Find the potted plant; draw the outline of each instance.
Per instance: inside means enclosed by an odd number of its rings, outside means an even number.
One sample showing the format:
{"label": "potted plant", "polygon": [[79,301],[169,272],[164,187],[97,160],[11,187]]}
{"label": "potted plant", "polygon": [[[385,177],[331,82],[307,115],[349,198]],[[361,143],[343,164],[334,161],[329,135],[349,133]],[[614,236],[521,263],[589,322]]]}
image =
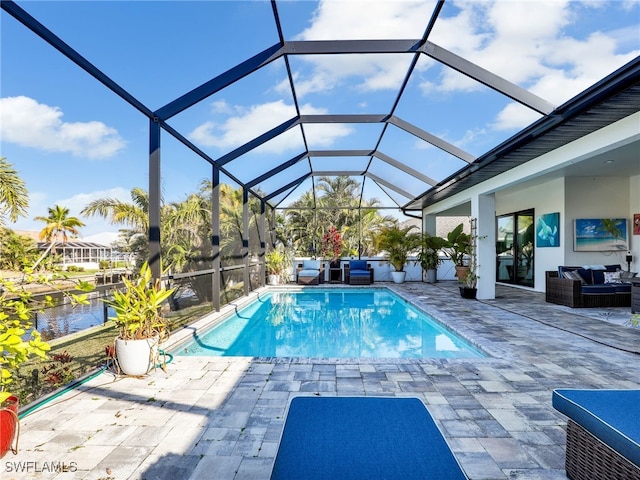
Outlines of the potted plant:
{"label": "potted plant", "polygon": [[469,266],[465,262],[467,256],[471,254],[471,236],[463,231],[464,225],[461,223],[447,234],[446,244],[443,249],[446,254],[454,264],[456,271],[456,276],[462,283],[469,271]]}
{"label": "potted plant", "polygon": [[436,283],[437,279],[437,269],[441,261],[439,254],[439,250],[443,248],[447,243],[445,239],[425,233],[422,237],[422,246],[421,250],[418,254],[418,260],[422,269],[426,274],[427,283]]}
{"label": "potted plant", "polygon": [[412,226],[401,228],[395,225],[390,227],[383,227],[376,237],[375,241],[377,250],[385,252],[385,260],[392,265],[395,271],[391,272],[394,283],[403,283],[407,274],[404,270],[404,266],[407,262],[409,253],[419,248],[421,241],[421,235],[411,231],[418,227]]}
{"label": "potted plant", "polygon": [[164,339],[167,327],[167,322],[161,311],[164,302],[172,295],[174,290],[165,288],[158,279],[152,279],[152,274],[147,262],[142,265],[137,279],[123,278],[124,289],[114,291],[113,299],[104,302],[115,310],[115,316],[108,319],[113,320],[118,330],[118,335],[115,340],[115,347],[116,357],[120,370],[127,375],[139,376],[147,373],[158,364],[159,345]]}
{"label": "potted plant", "polygon": [[[46,359],[50,347],[48,343],[42,340],[40,333],[33,327],[32,320],[35,313],[48,306],[53,306],[55,302],[51,296],[47,295],[41,300],[36,300],[31,292],[22,285],[19,286],[13,282],[0,279],[0,459],[11,449],[17,454],[17,447],[12,447],[15,434],[19,428],[18,418],[19,396],[9,390],[20,367],[33,358]],[[86,295],[60,290],[60,292],[71,300],[72,304],[87,304]],[[25,279],[27,283],[34,284],[47,285],[53,290],[59,291],[46,277],[34,278],[28,273]],[[75,288],[85,291],[93,290],[93,286],[84,281],[75,281]]]}
{"label": "potted plant", "polygon": [[287,260],[287,256],[285,252],[279,249],[274,248],[265,254],[265,266],[267,274],[267,283],[270,285],[279,285],[281,282],[281,276],[285,274]]}
{"label": "potted plant", "polygon": [[335,226],[331,226],[328,232],[323,235],[321,246],[321,255],[329,261],[329,281],[339,281],[341,276],[341,262],[340,258],[344,247],[343,237]]}
{"label": "potted plant", "polygon": [[479,278],[477,274],[478,265],[477,258],[476,244],[478,237],[476,233],[476,219],[471,219],[471,233],[468,237],[468,270],[461,280],[460,293],[463,298],[470,299],[475,299],[477,294],[477,282]]}

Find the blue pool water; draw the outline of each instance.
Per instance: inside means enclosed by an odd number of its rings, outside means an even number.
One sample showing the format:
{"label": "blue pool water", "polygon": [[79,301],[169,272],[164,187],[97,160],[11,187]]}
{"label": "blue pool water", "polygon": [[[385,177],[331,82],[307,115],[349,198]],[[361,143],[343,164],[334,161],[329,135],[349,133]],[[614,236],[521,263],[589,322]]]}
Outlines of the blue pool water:
{"label": "blue pool water", "polygon": [[294,292],[273,292],[263,296],[207,332],[196,336],[191,342],[173,353],[177,355],[196,356],[309,357],[314,358],[461,358],[484,357],[481,352],[387,289],[320,289],[316,288]]}

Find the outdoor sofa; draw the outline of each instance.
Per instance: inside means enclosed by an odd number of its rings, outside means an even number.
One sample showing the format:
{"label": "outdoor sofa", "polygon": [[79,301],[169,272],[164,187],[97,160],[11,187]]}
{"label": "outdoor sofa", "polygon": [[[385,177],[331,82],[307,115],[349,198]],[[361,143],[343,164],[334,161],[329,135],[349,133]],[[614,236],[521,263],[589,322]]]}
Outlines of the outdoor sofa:
{"label": "outdoor sofa", "polygon": [[546,302],[567,306],[572,308],[595,307],[622,307],[631,305],[631,284],[623,281],[620,277],[622,270],[619,264],[614,265],[591,265],[581,267],[567,266],[560,266],[557,271],[546,271]]}
{"label": "outdoor sofa", "polygon": [[325,270],[324,266],[320,260],[303,260],[303,262],[298,265],[296,272],[296,283],[302,285],[317,285],[324,282]]}
{"label": "outdoor sofa", "polygon": [[554,408],[568,417],[565,465],[567,476],[573,480],[601,479],[614,480],[640,480],[640,411],[640,390],[603,390],[557,389],[552,392],[552,404]]}
{"label": "outdoor sofa", "polygon": [[351,285],[368,285],[374,283],[374,271],[370,264],[363,260],[350,260],[344,267],[344,282]]}

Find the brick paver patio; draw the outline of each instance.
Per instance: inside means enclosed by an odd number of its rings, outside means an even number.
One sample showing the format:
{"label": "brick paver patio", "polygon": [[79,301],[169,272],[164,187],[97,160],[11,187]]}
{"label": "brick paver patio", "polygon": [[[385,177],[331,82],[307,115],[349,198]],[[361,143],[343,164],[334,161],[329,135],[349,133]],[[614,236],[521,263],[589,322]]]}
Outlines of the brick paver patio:
{"label": "brick paver patio", "polygon": [[[444,434],[469,479],[564,479],[565,418],[551,407],[551,391],[555,388],[639,388],[640,356],[640,330],[587,316],[587,312],[545,304],[543,294],[499,286],[497,299],[485,302],[460,299],[454,282],[442,282],[434,286],[418,283],[388,286],[482,348],[490,356],[484,359],[438,360],[385,360],[343,359],[337,360],[176,357],[165,372],[158,370],[144,379],[120,378],[106,372],[79,387],[56,398],[22,420],[19,455],[6,455],[0,468],[3,479],[187,479],[269,479],[290,398],[297,395],[339,395],[416,396],[422,399]],[[612,309],[609,313],[620,315],[630,309]]]}

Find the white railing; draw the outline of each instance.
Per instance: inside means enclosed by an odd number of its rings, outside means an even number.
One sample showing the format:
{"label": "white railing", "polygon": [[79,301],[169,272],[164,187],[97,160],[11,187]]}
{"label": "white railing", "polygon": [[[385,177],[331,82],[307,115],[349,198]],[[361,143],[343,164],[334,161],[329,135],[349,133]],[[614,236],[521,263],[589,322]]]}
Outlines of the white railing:
{"label": "white railing", "polygon": [[[387,281],[392,281],[391,274],[394,268],[381,257],[363,257],[360,259],[369,262],[374,270],[374,281],[386,282]],[[447,258],[441,256],[442,262],[439,266],[437,276],[437,280],[456,280],[454,264]],[[405,266],[406,276],[406,281],[422,281],[422,270],[415,257],[411,257]],[[295,282],[296,269],[298,264],[309,257],[294,258],[292,268],[290,271],[290,281]],[[329,260],[321,260],[325,267],[325,281],[329,280]],[[356,258],[345,257],[341,259],[341,268],[351,260]]]}

